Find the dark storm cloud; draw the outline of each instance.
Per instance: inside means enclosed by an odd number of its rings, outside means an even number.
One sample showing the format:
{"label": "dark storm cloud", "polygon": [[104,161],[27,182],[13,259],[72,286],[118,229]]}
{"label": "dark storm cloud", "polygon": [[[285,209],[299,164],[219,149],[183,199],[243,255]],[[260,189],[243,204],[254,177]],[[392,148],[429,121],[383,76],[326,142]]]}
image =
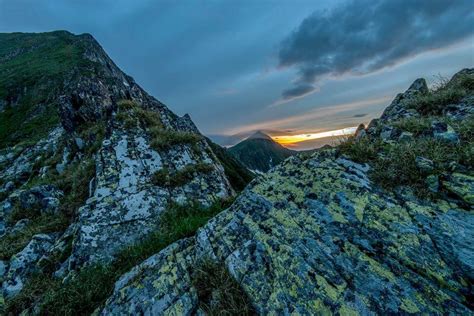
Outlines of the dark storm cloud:
{"label": "dark storm cloud", "polygon": [[279,53],[279,67],[298,67],[298,77],[292,88],[285,90],[282,94],[282,99],[287,100],[300,97],[312,92],[317,88],[315,84],[321,77],[348,74],[367,74],[398,63],[405,59],[426,51],[442,48],[456,43],[473,34],[474,22],[474,2],[470,0],[365,0],[345,2],[329,11],[317,11],[305,19],[298,28],[283,41]]}

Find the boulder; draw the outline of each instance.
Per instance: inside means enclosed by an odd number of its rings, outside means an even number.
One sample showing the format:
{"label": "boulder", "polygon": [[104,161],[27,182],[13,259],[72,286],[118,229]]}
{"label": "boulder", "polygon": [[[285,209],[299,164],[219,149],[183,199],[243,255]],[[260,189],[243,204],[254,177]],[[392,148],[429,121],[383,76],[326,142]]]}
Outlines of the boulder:
{"label": "boulder", "polygon": [[436,121],[432,123],[432,131],[434,138],[440,140],[445,141],[451,143],[458,143],[459,141],[459,137],[453,128],[449,125],[445,123],[441,122],[436,122]]}
{"label": "boulder", "polygon": [[36,263],[47,250],[53,245],[55,235],[39,234],[34,236],[27,246],[20,252],[12,257],[2,285],[4,295],[8,298],[12,298],[20,292],[24,285],[27,279],[33,272],[37,271]]}
{"label": "boulder", "polygon": [[[202,141],[195,144],[184,144],[159,153],[151,147],[146,131],[138,128],[132,134],[116,128],[104,142],[98,153],[95,179],[91,186],[92,195],[79,210],[77,230],[71,255],[68,260],[68,269],[76,270],[86,265],[110,262],[124,246],[134,244],[158,227],[161,215],[171,201],[178,203],[196,201],[204,205],[209,205],[217,199],[226,198],[234,194],[221,166],[214,161],[207,144]],[[200,162],[212,163],[212,170],[205,174],[198,174],[188,183],[172,189],[151,184],[152,176],[164,166],[178,170]],[[185,120],[181,124],[190,128],[189,122]]]}
{"label": "boulder", "polygon": [[394,127],[388,125],[384,125],[382,128],[380,135],[381,139],[385,142],[388,142],[394,138],[396,132]]}

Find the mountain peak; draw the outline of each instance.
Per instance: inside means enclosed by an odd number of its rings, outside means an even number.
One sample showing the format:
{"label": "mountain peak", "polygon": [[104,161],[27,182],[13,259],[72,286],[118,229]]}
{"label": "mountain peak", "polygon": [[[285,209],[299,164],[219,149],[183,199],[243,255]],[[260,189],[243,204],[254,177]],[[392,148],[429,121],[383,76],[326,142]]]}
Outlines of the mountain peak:
{"label": "mountain peak", "polygon": [[255,132],[255,133],[248,137],[248,139],[264,139],[272,141],[274,140],[268,135],[261,131],[260,131]]}

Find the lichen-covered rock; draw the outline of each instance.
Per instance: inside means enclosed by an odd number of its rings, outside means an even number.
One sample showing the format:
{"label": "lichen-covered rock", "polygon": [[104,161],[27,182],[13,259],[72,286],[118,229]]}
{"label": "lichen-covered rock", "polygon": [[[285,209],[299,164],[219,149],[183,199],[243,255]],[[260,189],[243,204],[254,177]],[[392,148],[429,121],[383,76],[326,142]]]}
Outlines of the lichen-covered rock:
{"label": "lichen-covered rock", "polygon": [[429,175],[425,180],[428,190],[434,193],[438,192],[440,184],[439,183],[439,176],[435,175]]}
{"label": "lichen-covered rock", "polygon": [[14,296],[20,292],[24,285],[28,276],[37,270],[36,264],[41,257],[52,245],[55,239],[54,235],[39,234],[34,236],[30,242],[21,252],[17,254],[10,260],[8,269],[5,276],[2,287],[4,295],[8,298]]}
{"label": "lichen-covered rock", "polygon": [[377,189],[367,177],[368,167],[336,156],[335,151],[329,150],[313,154],[310,158],[292,157],[266,174],[253,181],[232,206],[213,219],[192,238],[175,244],[149,259],[122,277],[116,284],[114,292],[107,302],[102,314],[166,314],[175,312],[184,314],[197,308],[196,296],[190,280],[195,262],[208,258],[223,264],[241,285],[259,314],[322,314],[329,313],[388,314],[407,313],[430,314],[472,314],[472,284],[474,269],[474,214],[456,204],[441,200],[437,202],[422,202],[413,197],[400,198]]}
{"label": "lichen-covered rock", "polygon": [[465,202],[471,205],[474,205],[474,177],[464,174],[457,173],[453,173],[447,180],[443,182],[444,187],[451,192],[459,197]]}
{"label": "lichen-covered rock", "polygon": [[[171,201],[179,203],[198,201],[206,206],[219,199],[231,196],[233,192],[223,172],[222,168],[206,150],[207,143],[199,143],[196,151],[192,145],[184,144],[159,153],[150,147],[149,138],[143,129],[132,133],[119,130],[112,131],[112,135],[103,142],[97,161],[94,194],[79,211],[78,231],[74,243],[72,255],[69,261],[69,269],[76,269],[85,264],[110,261],[116,253],[126,245],[134,244],[156,228],[160,219],[160,215]],[[212,172],[198,175],[190,182],[181,187],[172,188],[155,186],[151,180],[153,174],[166,166],[180,169],[200,162],[212,164]]]}
{"label": "lichen-covered rock", "polygon": [[[20,144],[12,148],[5,149],[0,151],[0,159],[1,163],[0,168],[0,178],[4,184],[3,187],[4,187],[11,182],[17,185],[22,184],[27,181],[32,171],[35,162],[41,155],[55,152],[58,148],[60,139],[63,137],[65,131],[62,127],[57,127],[50,132],[49,135],[32,146],[28,146]],[[7,190],[12,191],[11,187]]]}
{"label": "lichen-covered rock", "polygon": [[7,269],[7,263],[5,261],[1,260],[0,261],[0,281],[3,282],[3,279]]}
{"label": "lichen-covered rock", "polygon": [[58,212],[59,204],[59,199],[63,196],[63,192],[51,185],[40,185],[24,191],[19,191],[18,198],[18,202],[20,207],[26,209],[38,209],[40,212],[53,214]]}
{"label": "lichen-covered rock", "polygon": [[149,258],[121,277],[115,285],[114,294],[116,301],[107,305],[102,312],[102,315],[189,315],[196,309],[198,302],[196,291],[190,286],[191,280],[190,276],[195,258],[195,243],[193,239],[185,239],[171,245],[159,253]]}

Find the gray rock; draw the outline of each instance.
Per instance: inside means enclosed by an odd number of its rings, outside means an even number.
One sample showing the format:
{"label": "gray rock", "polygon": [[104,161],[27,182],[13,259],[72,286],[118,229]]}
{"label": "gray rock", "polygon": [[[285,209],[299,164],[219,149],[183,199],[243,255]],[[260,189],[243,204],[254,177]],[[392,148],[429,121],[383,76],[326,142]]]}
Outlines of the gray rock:
{"label": "gray rock", "polygon": [[399,137],[399,139],[398,137],[399,142],[409,142],[413,140],[413,137],[414,139],[413,133],[407,132],[402,132]]}
{"label": "gray rock", "polygon": [[60,201],[58,198],[54,197],[46,197],[41,200],[42,208],[41,212],[45,214],[57,214],[59,210],[60,205]]}
{"label": "gray rock", "polygon": [[458,143],[459,141],[459,137],[453,128],[445,123],[439,122],[433,122],[432,125],[432,130],[434,138],[451,143]]}
{"label": "gray rock", "polygon": [[40,234],[34,236],[28,245],[19,253],[13,256],[10,262],[9,267],[2,285],[4,296],[10,299],[15,296],[20,292],[31,273],[38,271],[35,264],[41,257],[52,245],[54,241],[53,235]]}
{"label": "gray rock", "polygon": [[407,103],[408,105],[412,99],[424,94],[428,93],[428,90],[426,82],[423,78],[421,78],[414,81],[410,87],[403,93],[398,94],[392,102],[384,111],[380,119],[385,122],[396,120],[403,118],[418,116],[419,114],[415,111],[407,107]]}
{"label": "gray rock", "polygon": [[15,185],[13,181],[9,181],[5,184],[4,188],[6,192],[9,192],[13,190],[14,188],[15,190]]}
{"label": "gray rock", "polygon": [[59,164],[56,164],[55,168],[58,173],[61,174],[65,171],[66,167],[66,164],[62,163],[57,163]]}
{"label": "gray rock", "polygon": [[424,172],[425,173],[429,173],[433,171],[434,169],[434,162],[426,158],[418,156],[415,160],[416,165],[420,171]]}
{"label": "gray rock", "polygon": [[386,125],[382,127],[382,130],[380,134],[381,139],[386,142],[391,140],[393,137],[395,133],[394,128],[388,125]]}
{"label": "gray rock", "polygon": [[469,175],[458,173],[452,173],[446,180],[442,182],[444,188],[445,188],[452,193],[457,196],[467,204],[474,205],[474,177]]}
{"label": "gray rock", "polygon": [[360,124],[356,130],[354,135],[355,135],[356,140],[359,140],[367,135],[364,124]]}
{"label": "gray rock", "polygon": [[82,138],[78,137],[74,137],[75,143],[79,150],[83,150],[85,146],[85,143]]}
{"label": "gray rock", "polygon": [[439,176],[435,175],[429,175],[425,180],[425,182],[429,190],[434,193],[437,193],[439,190],[440,185],[439,180]]}
{"label": "gray rock", "polygon": [[64,129],[57,127],[52,130],[49,135],[31,147],[25,148],[14,147],[5,157],[7,157],[5,161],[6,163],[6,168],[0,170],[0,179],[7,181],[12,181],[16,183],[18,187],[28,179],[35,161],[40,156],[51,153],[57,146],[61,138],[64,134]]}
{"label": "gray rock", "polygon": [[[93,194],[79,210],[78,228],[71,257],[68,260],[70,270],[76,270],[83,266],[98,262],[108,262],[126,245],[133,244],[157,228],[162,213],[166,208],[170,200],[180,204],[189,201],[197,201],[204,205],[209,205],[216,199],[232,196],[234,192],[225,176],[223,169],[209,153],[208,144],[202,141],[195,145],[183,144],[162,152],[158,152],[150,147],[149,139],[145,131],[137,128],[133,134],[116,128],[108,139],[104,141],[98,155]],[[166,164],[168,168],[179,170],[190,164],[195,164],[200,162],[211,163],[214,169],[210,173],[197,175],[193,180],[183,186],[172,189],[151,185],[152,175]]]}
{"label": "gray rock", "polygon": [[60,174],[62,174],[65,170],[70,161],[70,153],[67,147],[65,147],[63,153],[62,157],[62,161],[60,163],[56,164],[56,171]]}
{"label": "gray rock", "polygon": [[30,223],[30,220],[25,218],[26,219],[22,219],[16,222],[14,226],[12,227],[11,232],[13,234],[20,232]]}
{"label": "gray rock", "polygon": [[429,91],[426,81],[424,78],[418,78],[412,83],[408,90],[411,91],[416,91],[421,93],[424,94],[428,93]]}
{"label": "gray rock", "polygon": [[54,214],[58,211],[60,202],[59,199],[63,196],[63,192],[59,190],[55,187],[51,185],[40,185],[27,190],[21,191],[19,193],[19,202],[21,207],[25,209],[34,209],[41,213],[48,214]]}

